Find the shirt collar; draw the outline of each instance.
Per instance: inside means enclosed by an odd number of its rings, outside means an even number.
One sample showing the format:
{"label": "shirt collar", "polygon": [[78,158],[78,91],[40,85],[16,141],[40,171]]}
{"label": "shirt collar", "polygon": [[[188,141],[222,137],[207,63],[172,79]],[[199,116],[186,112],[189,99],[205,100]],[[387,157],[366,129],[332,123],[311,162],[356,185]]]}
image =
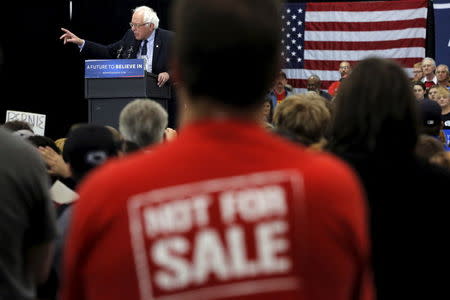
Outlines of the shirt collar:
{"label": "shirt collar", "polygon": [[[155,35],[156,29],[154,29],[151,35],[147,38],[148,44],[154,43],[153,42],[155,38]],[[143,40],[142,43],[144,42]]]}

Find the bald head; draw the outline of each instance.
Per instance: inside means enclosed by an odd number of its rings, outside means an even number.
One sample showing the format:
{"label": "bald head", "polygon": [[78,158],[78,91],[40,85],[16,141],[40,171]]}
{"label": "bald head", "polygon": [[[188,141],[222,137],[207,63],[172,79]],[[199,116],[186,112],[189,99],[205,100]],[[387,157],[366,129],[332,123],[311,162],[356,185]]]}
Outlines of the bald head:
{"label": "bald head", "polygon": [[345,78],[350,74],[351,70],[351,66],[349,62],[345,61],[342,61],[339,66],[339,70],[341,77],[341,78]]}
{"label": "bald head", "polygon": [[307,89],[308,91],[312,91],[319,92],[320,91],[321,81],[319,76],[315,75],[311,75],[307,80]]}

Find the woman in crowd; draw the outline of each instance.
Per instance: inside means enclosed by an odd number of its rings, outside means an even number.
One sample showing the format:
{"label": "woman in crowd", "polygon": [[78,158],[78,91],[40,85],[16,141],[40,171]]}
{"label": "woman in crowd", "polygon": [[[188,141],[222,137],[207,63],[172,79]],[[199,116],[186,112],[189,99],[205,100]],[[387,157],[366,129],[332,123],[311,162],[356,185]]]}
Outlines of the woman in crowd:
{"label": "woman in crowd", "polygon": [[446,279],[439,274],[437,270],[448,257],[449,250],[439,242],[448,234],[448,217],[442,200],[448,198],[448,191],[441,187],[450,186],[450,172],[416,157],[415,150],[419,129],[419,116],[416,102],[409,80],[401,67],[393,61],[376,58],[369,58],[360,62],[355,68],[349,78],[341,87],[335,101],[335,108],[331,126],[331,137],[329,148],[349,163],[357,171],[365,188],[369,206],[369,210],[375,284],[379,299],[408,299],[412,298],[433,299],[450,297]]}
{"label": "woman in crowd", "polygon": [[414,95],[415,95],[417,101],[422,101],[427,98],[425,97],[426,91],[425,85],[423,82],[419,81],[413,81],[412,83]]}

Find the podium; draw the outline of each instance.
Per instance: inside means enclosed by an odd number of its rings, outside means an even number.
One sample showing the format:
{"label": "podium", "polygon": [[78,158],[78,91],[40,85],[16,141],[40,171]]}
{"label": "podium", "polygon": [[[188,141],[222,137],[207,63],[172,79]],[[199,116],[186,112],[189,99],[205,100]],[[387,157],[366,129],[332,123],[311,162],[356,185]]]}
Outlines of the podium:
{"label": "podium", "polygon": [[171,87],[167,83],[160,88],[157,84],[157,75],[145,72],[143,68],[143,60],[139,59],[121,59],[119,60],[100,60],[86,61],[85,78],[85,97],[88,101],[88,120],[90,124],[107,125],[119,129],[119,117],[122,110],[128,103],[138,98],[147,98],[156,101],[167,111],[171,96]]}

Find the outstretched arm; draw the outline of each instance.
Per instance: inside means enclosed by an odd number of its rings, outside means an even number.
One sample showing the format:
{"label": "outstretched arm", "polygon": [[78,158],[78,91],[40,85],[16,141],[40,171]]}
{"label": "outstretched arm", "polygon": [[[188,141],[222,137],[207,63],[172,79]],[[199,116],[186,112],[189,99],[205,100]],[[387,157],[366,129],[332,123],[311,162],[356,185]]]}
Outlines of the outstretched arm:
{"label": "outstretched arm", "polygon": [[81,46],[84,44],[84,40],[82,39],[81,39],[74,34],[68,30],[64,28],[61,28],[61,30],[65,33],[60,37],[60,41],[62,39],[64,42],[64,44],[69,43],[73,43],[79,46]]}

